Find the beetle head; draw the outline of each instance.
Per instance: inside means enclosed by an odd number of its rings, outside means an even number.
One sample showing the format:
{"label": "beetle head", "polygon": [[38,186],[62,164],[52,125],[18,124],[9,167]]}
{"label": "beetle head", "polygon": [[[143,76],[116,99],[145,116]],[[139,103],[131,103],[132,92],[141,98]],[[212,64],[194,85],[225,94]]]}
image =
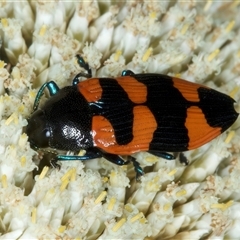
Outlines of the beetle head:
{"label": "beetle head", "polygon": [[51,135],[50,128],[47,124],[44,113],[43,111],[39,109],[40,110],[35,111],[32,115],[28,120],[28,124],[26,128],[26,134],[28,135],[30,144],[32,148],[45,148],[49,146],[50,136]]}

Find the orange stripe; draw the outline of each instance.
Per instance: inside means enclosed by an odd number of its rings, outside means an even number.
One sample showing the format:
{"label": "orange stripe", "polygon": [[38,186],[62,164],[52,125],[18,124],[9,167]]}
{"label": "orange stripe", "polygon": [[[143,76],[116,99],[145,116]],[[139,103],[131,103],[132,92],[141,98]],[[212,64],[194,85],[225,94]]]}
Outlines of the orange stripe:
{"label": "orange stripe", "polygon": [[127,93],[130,100],[135,103],[138,104],[146,102],[147,98],[147,86],[142,83],[137,81],[134,77],[130,76],[123,76],[125,77],[120,77],[116,78],[116,79],[118,83],[124,90]]}
{"label": "orange stripe", "polygon": [[173,86],[178,89],[186,100],[195,102],[199,102],[200,99],[199,98],[198,91],[197,91],[199,87],[201,87],[208,88],[202,85],[190,82],[177,78],[174,78],[173,76],[172,80],[174,84]]}
{"label": "orange stripe", "polygon": [[193,106],[187,109],[187,116],[186,120],[185,125],[188,130],[189,144],[188,149],[194,149],[199,147],[210,141],[216,137],[221,134],[221,128],[218,127],[214,128],[208,125],[208,124],[204,115],[202,111],[199,107]]}
{"label": "orange stripe", "polygon": [[118,145],[116,141],[114,130],[111,124],[107,119],[102,116],[94,116],[92,122],[92,130],[94,145],[110,153],[122,155],[127,155],[135,152],[142,151],[147,151],[149,148],[149,144],[152,140],[154,131],[156,130],[157,126],[156,120],[150,110],[145,106],[136,106],[133,110],[134,115],[133,130],[133,140],[129,143],[125,145]]}
{"label": "orange stripe", "polygon": [[97,78],[94,78],[78,83],[78,89],[79,91],[84,97],[88,102],[94,102],[100,100],[102,96],[102,89],[99,83],[99,79]]}

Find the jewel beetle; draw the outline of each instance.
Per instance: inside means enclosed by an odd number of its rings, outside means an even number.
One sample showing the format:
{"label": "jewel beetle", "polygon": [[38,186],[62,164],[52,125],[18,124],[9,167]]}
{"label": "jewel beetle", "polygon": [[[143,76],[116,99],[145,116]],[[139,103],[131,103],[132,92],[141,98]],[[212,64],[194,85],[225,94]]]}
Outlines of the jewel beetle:
{"label": "jewel beetle", "polygon": [[[234,108],[234,100],[229,96],[205,86],[162,74],[135,74],[129,70],[122,71],[122,77],[112,78],[93,78],[88,64],[78,55],[78,62],[88,73],[79,73],[73,80],[72,86],[68,86],[61,89],[52,81],[43,84],[37,94],[34,105],[34,112],[28,120],[26,131],[31,147],[38,149],[51,148],[59,150],[78,151],[85,148],[86,152],[85,156],[71,156],[59,155],[52,161],[52,165],[57,166],[57,161],[72,160],[86,160],[103,157],[112,162],[119,165],[127,164],[131,161],[134,165],[137,177],[144,173],[135,158],[130,156],[130,161],[124,161],[121,155],[129,155],[141,151],[147,151],[152,154],[170,160],[174,158],[169,152],[181,152],[197,148],[201,146],[215,138],[227,129],[236,121],[238,114]],[[49,89],[50,97],[41,109],[37,107],[45,88]],[[89,79],[79,82],[81,76],[88,77]]]}

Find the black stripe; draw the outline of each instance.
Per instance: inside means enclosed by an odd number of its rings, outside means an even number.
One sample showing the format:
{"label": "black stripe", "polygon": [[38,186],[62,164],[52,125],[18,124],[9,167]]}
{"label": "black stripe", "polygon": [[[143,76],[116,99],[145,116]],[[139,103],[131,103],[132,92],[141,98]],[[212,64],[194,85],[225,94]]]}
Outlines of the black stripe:
{"label": "black stripe", "polygon": [[200,87],[198,90],[198,92],[200,100],[199,106],[202,110],[208,123],[211,127],[220,127],[222,128],[222,132],[229,128],[235,121],[237,119],[238,115],[238,114],[235,110],[233,104],[234,104],[234,100],[230,97],[224,94],[219,92],[212,89],[208,89]]}
{"label": "black stripe", "polygon": [[183,97],[180,91],[173,86],[173,82],[171,77],[165,75],[155,74],[139,74],[134,76],[138,81],[146,85],[148,91],[146,104],[149,108],[153,114],[157,122],[158,126],[154,133],[153,138],[150,144],[150,150],[167,151],[182,151],[187,150],[189,140],[188,135],[188,131],[185,126],[185,121],[187,116],[186,111],[190,105],[188,101]]}
{"label": "black stripe", "polygon": [[129,99],[127,94],[124,90],[118,83],[115,79],[102,78],[98,80],[103,91],[102,94],[102,98],[97,102],[92,105],[91,108],[95,115],[101,115],[108,119],[114,128],[116,141],[120,145],[124,145],[130,143],[133,139],[133,102]]}

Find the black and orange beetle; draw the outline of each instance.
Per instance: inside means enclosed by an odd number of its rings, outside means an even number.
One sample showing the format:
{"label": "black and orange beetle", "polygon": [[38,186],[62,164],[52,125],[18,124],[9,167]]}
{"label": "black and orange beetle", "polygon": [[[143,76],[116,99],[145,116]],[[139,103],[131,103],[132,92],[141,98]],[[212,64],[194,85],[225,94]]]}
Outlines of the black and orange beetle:
{"label": "black and orange beetle", "polygon": [[[166,75],[156,74],[135,74],[130,71],[123,71],[122,76],[115,78],[93,78],[80,82],[78,80],[80,76],[91,77],[91,70],[81,57],[77,55],[79,64],[87,70],[87,74],[78,74],[73,81],[73,85],[59,89],[55,82],[47,82],[40,89],[34,102],[34,112],[28,121],[27,132],[31,146],[36,149],[49,148],[61,150],[78,151],[82,149],[86,149],[86,154],[82,156],[73,156],[57,155],[52,164],[56,166],[56,161],[71,160],[87,160],[99,157],[104,157],[108,160],[119,165],[129,164],[119,156],[132,154],[141,151],[147,151],[155,155],[171,160],[173,156],[167,152],[180,152],[197,148],[212,140],[226,130],[236,121],[238,114],[234,108],[234,101],[231,97],[210,88]],[[45,88],[49,90],[51,97],[42,108],[38,109],[39,102]],[[131,158],[138,176],[143,174],[142,169],[132,156]]]}

